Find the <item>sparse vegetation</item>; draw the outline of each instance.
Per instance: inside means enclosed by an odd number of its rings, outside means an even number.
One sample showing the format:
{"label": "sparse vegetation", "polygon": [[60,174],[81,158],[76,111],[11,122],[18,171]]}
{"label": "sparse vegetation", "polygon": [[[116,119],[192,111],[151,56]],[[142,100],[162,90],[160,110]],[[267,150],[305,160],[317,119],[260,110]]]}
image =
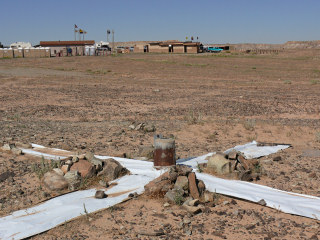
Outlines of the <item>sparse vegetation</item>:
{"label": "sparse vegetation", "polygon": [[184,201],[183,195],[181,193],[177,192],[174,198],[175,204],[178,205],[182,205]]}
{"label": "sparse vegetation", "polygon": [[284,82],[283,80],[284,84],[289,84],[293,83],[289,80],[284,80]]}
{"label": "sparse vegetation", "polygon": [[315,138],[316,142],[319,142],[320,144],[320,131],[319,131],[315,133]]}
{"label": "sparse vegetation", "polygon": [[320,83],[318,82],[320,81],[316,79],[312,79],[311,81],[310,79],[310,83],[313,85]]}
{"label": "sparse vegetation", "polygon": [[244,121],[243,126],[246,130],[252,131],[254,130],[256,125],[256,121],[253,119],[246,119],[248,120]]}
{"label": "sparse vegetation", "polygon": [[203,170],[200,164],[197,162],[197,168],[200,173],[204,172],[203,171]]}
{"label": "sparse vegetation", "polygon": [[198,111],[193,110],[195,109],[190,109],[188,113],[185,117],[185,119],[188,123],[189,124],[198,124],[202,122],[202,118],[203,118],[201,113],[198,109]]}
{"label": "sparse vegetation", "polygon": [[50,160],[51,161],[46,161],[42,155],[41,161],[38,165],[37,163],[32,164],[31,168],[32,172],[36,174],[40,180],[43,176],[44,176],[44,174],[50,171],[55,168],[60,167],[60,161]]}

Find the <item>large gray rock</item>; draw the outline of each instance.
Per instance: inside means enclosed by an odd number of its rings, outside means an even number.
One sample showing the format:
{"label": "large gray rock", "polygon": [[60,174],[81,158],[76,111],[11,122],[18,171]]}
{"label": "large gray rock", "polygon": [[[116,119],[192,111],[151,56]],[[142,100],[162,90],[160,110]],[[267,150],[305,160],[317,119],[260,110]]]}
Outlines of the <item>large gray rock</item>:
{"label": "large gray rock", "polygon": [[220,154],[214,154],[214,155],[208,158],[207,168],[211,168],[218,173],[221,174],[231,173],[231,162],[224,157],[224,155]]}
{"label": "large gray rock", "polygon": [[58,191],[63,190],[67,188],[68,188],[68,183],[66,179],[62,176],[53,171],[52,171],[44,174],[43,183],[44,181],[45,186],[49,189],[53,191]]}
{"label": "large gray rock", "polygon": [[127,174],[129,171],[125,168],[118,162],[111,158],[109,159],[104,160],[104,166],[102,170],[102,171],[99,172],[97,176],[103,176],[105,181],[111,181]]}
{"label": "large gray rock", "polygon": [[180,188],[176,189],[178,188],[174,188],[168,191],[167,192],[164,197],[165,199],[166,200],[170,202],[174,203],[178,205],[182,205],[185,200],[183,196],[184,192],[184,190]]}
{"label": "large gray rock", "polygon": [[81,182],[81,178],[82,180],[80,173],[77,171],[71,171],[67,172],[64,176],[64,177],[67,181],[69,185],[69,187],[71,190],[75,190],[76,189],[80,186]]}
{"label": "large gray rock", "polygon": [[95,157],[93,153],[91,152],[89,152],[85,154],[85,158],[95,166],[96,170],[97,171],[98,171],[102,170],[103,166],[103,160],[101,160]]}

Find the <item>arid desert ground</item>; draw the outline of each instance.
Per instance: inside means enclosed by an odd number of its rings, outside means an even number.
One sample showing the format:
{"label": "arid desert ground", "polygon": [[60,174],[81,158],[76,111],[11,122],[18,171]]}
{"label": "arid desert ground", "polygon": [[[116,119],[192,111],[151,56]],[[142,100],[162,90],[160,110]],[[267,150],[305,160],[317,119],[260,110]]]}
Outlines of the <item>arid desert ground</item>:
{"label": "arid desert ground", "polygon": [[[292,148],[258,159],[266,174],[254,183],[292,192],[320,196],[320,50],[315,49],[309,50],[296,49],[282,51],[277,54],[250,54],[232,52],[215,54],[127,54],[99,57],[75,57],[32,59],[0,59],[0,145],[14,142],[31,143],[83,153],[90,151],[100,155],[135,157],[142,157],[143,150],[153,144],[154,134],[159,133],[174,137],[176,142],[176,154],[178,158],[198,156],[211,152],[220,151],[255,140],[260,142],[292,144]],[[142,195],[110,208],[81,217],[29,239],[207,239],[317,239],[320,234],[320,221],[289,214],[253,203],[220,195],[214,203],[208,203],[202,213],[194,215],[188,213],[181,207],[173,204],[165,207],[163,198],[152,198]],[[0,174],[7,173],[0,181],[0,217],[6,216],[14,211],[33,206],[55,196],[43,187],[32,165],[41,162],[41,158],[0,152]],[[140,123],[152,127],[151,131],[135,130],[129,127]],[[160,236],[153,236],[144,232],[161,229],[164,234]]]}

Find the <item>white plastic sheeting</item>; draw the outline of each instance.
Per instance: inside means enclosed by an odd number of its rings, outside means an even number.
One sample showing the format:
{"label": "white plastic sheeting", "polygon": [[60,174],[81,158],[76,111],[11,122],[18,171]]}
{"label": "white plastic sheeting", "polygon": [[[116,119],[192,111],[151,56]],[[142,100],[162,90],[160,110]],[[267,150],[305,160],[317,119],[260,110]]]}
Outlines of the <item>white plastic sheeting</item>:
{"label": "white plastic sheeting", "polygon": [[[81,215],[85,213],[83,203],[89,213],[103,209],[119,203],[127,198],[128,194],[133,192],[142,193],[145,185],[160,175],[165,171],[159,171],[153,168],[153,163],[144,161],[135,160],[120,158],[114,158],[127,168],[128,168],[133,175],[126,176],[114,181],[118,184],[106,192],[110,196],[105,199],[96,199],[93,197],[95,193],[95,189],[80,191],[64,195],[50,200],[37,206],[24,210],[17,211],[6,217],[0,218],[0,239],[20,239],[40,233]],[[210,175],[197,172],[197,164],[206,162],[205,158],[213,154],[213,152],[200,157],[185,161],[182,163],[193,167],[196,172],[198,179],[203,180],[208,190],[219,193],[255,202],[264,199],[269,207],[278,209],[284,212],[303,216],[318,219],[320,218],[320,198],[311,196],[282,191],[268,187],[241,181],[220,179]],[[248,156],[262,156],[273,153],[290,146],[273,146],[257,147],[256,142],[234,147]],[[59,156],[37,152],[34,150],[23,149],[23,152],[38,156],[43,156],[48,159],[57,159],[64,156]],[[107,156],[96,156],[99,158],[104,159],[111,158]],[[60,155],[65,155],[68,151],[62,151]],[[32,146],[38,148],[44,148],[38,145]],[[255,154],[255,148],[259,153]],[[57,148],[53,150],[59,151]]]}
{"label": "white plastic sheeting", "polygon": [[234,149],[243,153],[245,158],[248,159],[257,158],[278,152],[280,150],[282,150],[290,147],[290,145],[286,145],[266,146],[257,146],[257,142],[255,141],[252,142],[244,145],[240,145],[230,149],[226,150],[225,153],[229,153],[230,151]]}
{"label": "white plastic sheeting", "polygon": [[108,194],[115,194],[115,197],[108,197],[104,199],[95,199],[94,196],[97,189],[92,189],[83,191],[79,191],[68,194],[49,200],[44,203],[34,207],[24,210],[17,211],[6,217],[0,218],[0,239],[21,239],[46,231],[71,219],[85,214],[84,208],[90,213],[99,210],[112,206],[121,202],[127,198],[128,194],[135,192],[141,194],[144,190],[144,185],[150,182],[153,178],[141,175],[127,175],[117,180],[118,185],[114,186],[109,190],[105,192]]}
{"label": "white plastic sheeting", "polygon": [[[268,207],[274,208],[284,212],[316,219],[320,219],[320,198],[318,197],[290,192],[283,191],[269,187],[248,182],[236,180],[228,180],[215,177],[204,173],[200,173],[196,171],[197,178],[205,183],[206,189],[211,192],[215,192],[226,195],[255,202],[257,202],[264,199]],[[193,159],[182,163],[191,166],[196,167],[198,163],[202,163],[209,154]],[[270,147],[265,147],[269,151]]]}

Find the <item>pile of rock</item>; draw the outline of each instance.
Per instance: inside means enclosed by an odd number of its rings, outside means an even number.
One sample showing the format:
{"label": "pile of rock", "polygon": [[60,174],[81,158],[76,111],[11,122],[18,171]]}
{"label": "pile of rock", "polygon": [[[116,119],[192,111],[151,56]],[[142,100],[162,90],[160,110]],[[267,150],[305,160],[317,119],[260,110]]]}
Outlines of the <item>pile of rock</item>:
{"label": "pile of rock", "polygon": [[155,132],[156,130],[155,126],[153,124],[143,123],[138,123],[134,122],[129,125],[129,129],[132,130],[147,132]]}
{"label": "pile of rock", "polygon": [[43,181],[45,186],[51,190],[54,191],[62,190],[68,188],[72,190],[79,188],[82,181],[89,178],[98,177],[100,185],[106,187],[108,186],[108,182],[118,178],[129,173],[129,171],[125,168],[118,162],[111,158],[110,159],[102,160],[95,157],[92,152],[81,155],[76,155],[60,161],[60,168],[56,168],[51,171],[44,174]]}
{"label": "pile of rock", "polygon": [[4,143],[2,147],[1,146],[0,150],[6,152],[10,152],[16,155],[20,155],[22,154],[22,150],[19,148],[17,147],[28,148],[32,145],[27,144],[17,143]]}
{"label": "pile of rock", "polygon": [[209,173],[213,173],[218,175],[222,175],[228,177],[238,179],[245,181],[259,180],[261,173],[261,167],[257,159],[251,159],[249,160],[244,157],[241,152],[233,150],[227,154],[219,153],[213,155],[206,158],[209,162],[206,164],[199,164],[199,168],[205,172]]}
{"label": "pile of rock", "polygon": [[169,203],[174,203],[178,205],[182,205],[190,212],[194,214],[199,212],[204,209],[203,205],[199,204],[215,200],[214,199],[214,194],[209,192],[205,190],[205,185],[202,181],[197,179],[195,174],[192,169],[187,166],[183,165],[177,165],[169,168],[168,171],[145,186],[145,194],[151,197],[163,197]]}

